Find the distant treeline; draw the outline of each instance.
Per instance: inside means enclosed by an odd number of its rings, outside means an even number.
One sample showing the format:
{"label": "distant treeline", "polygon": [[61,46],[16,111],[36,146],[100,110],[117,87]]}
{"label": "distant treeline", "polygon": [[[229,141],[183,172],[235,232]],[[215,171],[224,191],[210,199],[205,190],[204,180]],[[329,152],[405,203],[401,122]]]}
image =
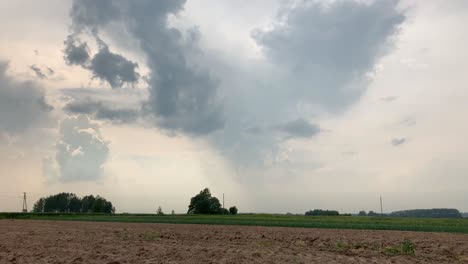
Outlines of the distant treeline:
{"label": "distant treeline", "polygon": [[396,217],[412,217],[419,218],[417,217],[432,218],[462,218],[462,214],[456,209],[439,208],[435,209],[418,209],[410,210],[398,211],[390,213],[389,216]]}
{"label": "distant treeline", "polygon": [[305,215],[308,216],[336,216],[340,215],[338,211],[332,210],[328,210],[314,209],[316,210],[311,210],[306,212]]}
{"label": "distant treeline", "polygon": [[38,213],[58,212],[63,213],[114,213],[115,209],[112,202],[108,201],[104,198],[100,196],[87,195],[80,199],[76,194],[72,193],[58,193],[60,194],[53,195],[46,197],[41,198],[35,203],[32,211]]}

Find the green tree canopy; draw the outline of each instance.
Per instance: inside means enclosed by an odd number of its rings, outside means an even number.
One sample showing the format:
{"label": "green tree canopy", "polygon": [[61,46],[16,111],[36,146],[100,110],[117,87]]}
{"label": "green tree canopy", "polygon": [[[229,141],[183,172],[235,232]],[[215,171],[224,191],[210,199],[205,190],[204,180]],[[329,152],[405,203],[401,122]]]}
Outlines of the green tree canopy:
{"label": "green tree canopy", "polygon": [[222,207],[219,201],[216,197],[212,197],[210,190],[207,188],[203,189],[205,190],[200,191],[200,193],[193,197],[191,199],[188,211],[187,213],[190,214],[220,214],[223,212]]}
{"label": "green tree canopy", "polygon": [[78,213],[114,213],[115,209],[110,201],[108,201],[104,198],[99,196],[95,197],[91,195],[86,196],[81,199],[74,193],[58,193],[60,194],[53,195],[46,197],[41,198],[35,203],[33,208],[33,212],[59,212],[63,213],[67,212]]}
{"label": "green tree canopy", "polygon": [[314,209],[316,210],[306,212],[305,215],[308,216],[335,216],[339,215],[339,212],[334,210],[328,210]]}
{"label": "green tree canopy", "polygon": [[236,206],[233,206],[229,208],[229,213],[232,215],[236,215],[238,212],[238,210]]}

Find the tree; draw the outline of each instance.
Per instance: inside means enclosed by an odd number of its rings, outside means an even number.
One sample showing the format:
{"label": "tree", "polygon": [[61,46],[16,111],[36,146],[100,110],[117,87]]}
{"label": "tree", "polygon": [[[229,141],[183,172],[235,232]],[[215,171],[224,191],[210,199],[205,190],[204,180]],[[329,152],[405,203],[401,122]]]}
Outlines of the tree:
{"label": "tree", "polygon": [[367,216],[367,215],[366,211],[363,211],[363,210],[359,212],[358,215],[359,216]]}
{"label": "tree", "polygon": [[81,202],[82,204],[80,197],[79,199],[76,195],[72,197],[71,197],[69,201],[69,212],[73,212],[77,213],[81,212]]}
{"label": "tree", "polygon": [[164,212],[163,212],[161,207],[159,206],[156,213],[158,215],[164,215]]}
{"label": "tree", "polygon": [[212,197],[209,189],[205,188],[204,190],[200,191],[200,193],[193,197],[191,199],[190,203],[188,207],[189,208],[187,213],[190,214],[218,214],[222,213],[222,209],[221,205],[219,201],[216,197]]}
{"label": "tree", "polygon": [[89,213],[93,211],[93,205],[96,199],[95,198],[93,195],[87,195],[89,196],[84,196],[82,199],[81,208],[81,212],[84,213]]}
{"label": "tree", "polygon": [[109,213],[107,214],[114,213],[115,211],[115,209],[110,201],[108,201],[104,198],[99,196],[97,196],[92,206],[92,212],[95,213]]}
{"label": "tree", "polygon": [[238,212],[238,208],[237,210],[236,206],[233,206],[229,208],[229,213],[232,215],[236,215]]}
{"label": "tree", "polygon": [[371,210],[371,211],[368,212],[368,216],[377,216],[379,215],[375,212]]}
{"label": "tree", "polygon": [[36,213],[40,213],[44,212],[44,208],[45,200],[44,198],[41,198],[34,204],[33,209],[32,211]]}
{"label": "tree", "polygon": [[44,198],[44,207],[43,211],[46,212],[71,212],[70,207],[70,201],[75,198],[77,198],[76,194],[70,193],[60,193],[55,195],[54,195]]}

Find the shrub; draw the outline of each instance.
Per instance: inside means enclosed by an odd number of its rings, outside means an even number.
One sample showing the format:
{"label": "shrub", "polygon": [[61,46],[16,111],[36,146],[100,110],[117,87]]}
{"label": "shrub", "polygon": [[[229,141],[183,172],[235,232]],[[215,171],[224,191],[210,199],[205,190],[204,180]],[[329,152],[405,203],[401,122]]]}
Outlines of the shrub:
{"label": "shrub", "polygon": [[233,206],[229,208],[229,213],[232,215],[236,215],[238,212],[238,208],[237,210],[236,206]]}

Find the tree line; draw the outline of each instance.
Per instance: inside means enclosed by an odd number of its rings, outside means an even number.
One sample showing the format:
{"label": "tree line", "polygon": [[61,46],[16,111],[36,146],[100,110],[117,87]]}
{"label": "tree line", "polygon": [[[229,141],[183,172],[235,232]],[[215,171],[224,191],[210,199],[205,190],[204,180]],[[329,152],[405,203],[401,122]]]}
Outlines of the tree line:
{"label": "tree line", "polygon": [[396,217],[413,217],[417,218],[421,217],[432,218],[463,218],[462,214],[457,209],[441,208],[436,208],[434,209],[418,209],[410,210],[398,211],[390,213],[389,216]]}
{"label": "tree line", "polygon": [[306,217],[307,216],[336,216],[340,215],[338,211],[334,210],[328,210],[314,209],[316,210],[312,210],[305,212]]}
{"label": "tree line", "polygon": [[[32,212],[41,213],[55,212],[64,213],[115,213],[115,208],[111,202],[100,196],[87,195],[82,198],[73,193],[65,193],[65,192],[41,198],[34,204]],[[238,212],[237,206],[233,206],[228,209],[223,208],[218,198],[212,196],[209,189],[205,188],[198,193],[198,194],[191,198],[188,208],[187,214],[227,214],[236,215]],[[157,211],[157,215],[164,215],[164,214],[160,206]]]}
{"label": "tree line", "polygon": [[32,211],[38,213],[49,212],[72,213],[114,213],[115,209],[112,203],[99,195],[95,196],[91,195],[84,196],[83,198],[79,198],[76,194],[72,193],[60,193],[58,194],[49,196],[41,198],[34,204]]}

